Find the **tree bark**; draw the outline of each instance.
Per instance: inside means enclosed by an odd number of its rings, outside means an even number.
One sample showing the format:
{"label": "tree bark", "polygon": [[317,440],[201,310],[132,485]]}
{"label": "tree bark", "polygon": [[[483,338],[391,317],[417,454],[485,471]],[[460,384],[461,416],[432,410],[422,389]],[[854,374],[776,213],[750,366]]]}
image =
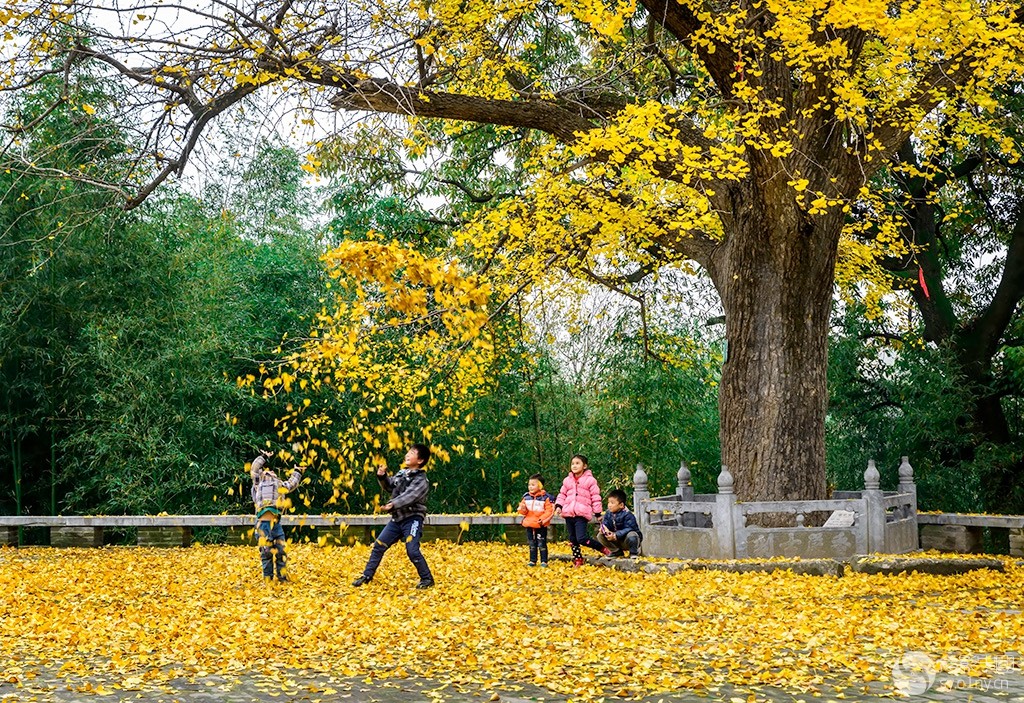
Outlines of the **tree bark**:
{"label": "tree bark", "polygon": [[834,218],[811,218],[796,205],[788,186],[777,177],[754,178],[734,197],[728,241],[711,262],[710,271],[725,308],[727,357],[723,367],[719,401],[722,459],[735,478],[735,490],[741,500],[825,499],[825,416],[827,409],[827,344],[834,272],[840,225]]}

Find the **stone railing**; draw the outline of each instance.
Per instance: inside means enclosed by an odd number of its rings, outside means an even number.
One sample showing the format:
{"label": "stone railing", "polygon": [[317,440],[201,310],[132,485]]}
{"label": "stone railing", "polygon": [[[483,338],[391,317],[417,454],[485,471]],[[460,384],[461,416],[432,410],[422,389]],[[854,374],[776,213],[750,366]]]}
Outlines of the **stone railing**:
{"label": "stone railing", "polygon": [[[860,553],[903,553],[920,548],[959,552],[981,551],[982,529],[1009,530],[1009,554],[1024,557],[1024,516],[918,513],[912,466],[905,456],[899,468],[899,488],[892,492],[881,492],[875,461],[869,461],[863,491],[835,491],[829,500],[803,501],[739,502],[733,492],[733,478],[724,466],[718,480],[718,494],[694,494],[687,465],[683,463],[678,472],[676,494],[651,498],[643,466],[638,466],[634,478],[634,507],[644,535],[643,552],[650,556],[719,559],[774,556],[847,558]],[[105,529],[135,528],[140,546],[186,546],[192,542],[192,527],[225,527],[228,543],[252,543],[253,516],[243,515],[75,516],[0,516],[0,545],[17,545],[19,527],[50,528],[50,543],[55,546],[102,546]],[[335,535],[341,543],[353,539],[366,542],[390,519],[388,515],[311,515],[291,514],[283,516],[282,525]],[[465,527],[520,525],[519,515],[430,514],[425,522],[424,539],[458,539]],[[525,532],[520,528],[505,532],[509,542],[522,542]],[[781,523],[780,516],[787,518],[785,526],[763,526]],[[561,537],[556,529],[550,536],[552,542]]]}
{"label": "stone railing", "polygon": [[[0,516],[0,545],[18,545],[18,527],[49,527],[51,546],[102,546],[105,529],[136,528],[139,546],[188,546],[192,540],[192,527],[228,527],[227,543],[240,544],[253,542],[254,516],[249,515],[165,515],[149,516],[133,515],[111,516]],[[287,528],[310,528],[337,535],[340,542],[349,536],[368,543],[375,531],[383,527],[391,518],[387,515],[325,515],[287,514],[282,517],[282,525]],[[522,521],[519,515],[453,514],[434,514],[426,516],[424,539],[457,539],[464,527],[517,525]],[[521,530],[511,533],[517,537]]]}
{"label": "stone railing", "polygon": [[983,551],[984,530],[1008,532],[1008,551],[1011,556],[1024,557],[1024,515],[967,514],[959,513],[918,513],[918,522],[921,527],[920,532],[921,548],[948,552],[975,553]]}
{"label": "stone railing", "polygon": [[916,489],[909,461],[904,457],[899,470],[899,490],[885,493],[880,489],[878,469],[872,459],[864,475],[865,489],[857,492],[838,492],[829,500],[738,502],[733,491],[733,476],[724,466],[718,478],[718,494],[695,495],[690,484],[690,472],[684,461],[677,475],[677,492],[672,496],[649,497],[646,472],[638,465],[634,478],[634,503],[644,536],[643,551],[650,556],[719,559],[780,556],[810,558],[845,558],[870,552],[901,553],[918,549]]}

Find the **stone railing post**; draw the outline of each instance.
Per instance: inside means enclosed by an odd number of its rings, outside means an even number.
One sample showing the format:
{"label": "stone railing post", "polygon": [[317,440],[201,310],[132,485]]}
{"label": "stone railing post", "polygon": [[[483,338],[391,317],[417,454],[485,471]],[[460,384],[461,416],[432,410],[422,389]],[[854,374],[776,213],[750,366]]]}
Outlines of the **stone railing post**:
{"label": "stone railing post", "polygon": [[[691,483],[691,473],[685,460],[682,460],[677,475],[677,488],[676,492],[680,500],[686,502],[693,501],[694,493]],[[677,514],[676,519],[676,524],[682,526],[695,526],[695,516],[692,512],[687,514]]]}
{"label": "stone railing post", "polygon": [[646,503],[650,498],[650,494],[648,488],[648,476],[644,470],[643,465],[638,463],[633,478],[633,505],[635,513],[641,533],[645,532],[650,523],[649,513],[647,509]]}
{"label": "stone railing post", "polygon": [[727,467],[723,465],[718,480],[718,492],[714,506],[712,519],[715,536],[716,552],[712,557],[716,558],[736,558],[735,533],[735,514],[736,497],[733,491],[734,480]]}
{"label": "stone railing post", "polygon": [[18,531],[18,527],[8,526],[0,527],[0,547],[7,546],[11,546],[15,547],[19,546]]}
{"label": "stone railing post", "polygon": [[899,469],[899,492],[902,494],[910,494],[910,514],[903,517],[916,517],[917,511],[917,493],[916,486],[913,475],[913,469],[909,461],[908,456],[903,456]]}
{"label": "stone railing post", "polygon": [[880,486],[880,476],[874,460],[870,459],[864,475],[865,489],[863,493],[863,498],[865,505],[865,516],[867,528],[868,551],[874,553],[885,552],[885,530],[886,518],[885,509],[882,502],[883,496]]}

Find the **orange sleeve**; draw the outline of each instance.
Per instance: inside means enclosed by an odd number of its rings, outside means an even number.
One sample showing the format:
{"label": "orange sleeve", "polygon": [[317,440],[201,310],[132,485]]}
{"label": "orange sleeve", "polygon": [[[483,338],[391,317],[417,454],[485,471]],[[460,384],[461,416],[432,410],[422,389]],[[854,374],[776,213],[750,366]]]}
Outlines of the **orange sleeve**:
{"label": "orange sleeve", "polygon": [[540,520],[541,525],[545,526],[549,525],[553,517],[555,509],[555,504],[553,500],[546,500],[544,503],[544,510]]}

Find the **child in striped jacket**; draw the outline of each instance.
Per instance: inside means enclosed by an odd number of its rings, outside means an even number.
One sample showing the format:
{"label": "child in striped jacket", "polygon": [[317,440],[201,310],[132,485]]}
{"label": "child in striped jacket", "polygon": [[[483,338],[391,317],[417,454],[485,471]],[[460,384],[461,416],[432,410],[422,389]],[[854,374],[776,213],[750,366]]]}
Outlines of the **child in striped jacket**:
{"label": "child in striped jacket", "polygon": [[281,523],[281,514],[291,503],[286,494],[296,489],[300,483],[304,469],[300,467],[294,467],[288,479],[283,482],[268,464],[274,453],[268,450],[261,450],[259,455],[252,461],[250,467],[252,483],[251,495],[255,508],[256,529],[264,578],[273,580],[276,571],[278,581],[287,581],[285,545],[285,536]]}

